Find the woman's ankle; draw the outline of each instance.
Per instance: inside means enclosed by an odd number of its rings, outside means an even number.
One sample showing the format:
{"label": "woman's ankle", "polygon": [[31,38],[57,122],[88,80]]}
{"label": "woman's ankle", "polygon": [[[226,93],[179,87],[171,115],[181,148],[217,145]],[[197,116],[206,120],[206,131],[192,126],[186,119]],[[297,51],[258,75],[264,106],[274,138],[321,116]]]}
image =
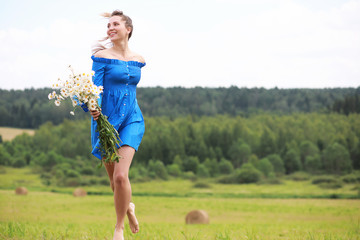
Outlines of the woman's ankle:
{"label": "woman's ankle", "polygon": [[118,222],[115,226],[115,228],[117,231],[122,230],[124,230],[124,224],[118,224]]}
{"label": "woman's ankle", "polygon": [[134,212],[135,208],[135,204],[131,202],[130,201],[129,206],[127,210],[127,214],[133,214],[135,211]]}

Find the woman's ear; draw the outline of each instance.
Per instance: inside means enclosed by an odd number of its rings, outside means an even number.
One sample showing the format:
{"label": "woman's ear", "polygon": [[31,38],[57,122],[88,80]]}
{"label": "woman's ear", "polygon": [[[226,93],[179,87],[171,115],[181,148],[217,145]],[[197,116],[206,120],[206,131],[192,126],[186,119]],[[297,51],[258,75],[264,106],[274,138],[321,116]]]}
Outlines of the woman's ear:
{"label": "woman's ear", "polygon": [[127,27],[126,28],[128,32],[129,35],[132,30],[132,27],[129,26]]}

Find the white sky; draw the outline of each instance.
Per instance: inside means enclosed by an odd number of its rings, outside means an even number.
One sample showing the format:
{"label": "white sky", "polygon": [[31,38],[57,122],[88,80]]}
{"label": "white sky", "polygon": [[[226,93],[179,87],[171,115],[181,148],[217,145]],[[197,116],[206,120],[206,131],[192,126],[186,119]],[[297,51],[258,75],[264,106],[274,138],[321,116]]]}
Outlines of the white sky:
{"label": "white sky", "polygon": [[129,43],[132,50],[141,54],[147,62],[139,86],[227,87],[234,85],[239,87],[292,88],[355,87],[360,86],[360,0],[254,0],[250,1],[232,0],[106,0],[63,0],[59,1],[31,0],[0,0],[0,71],[1,89],[17,89],[47,87],[56,79],[67,74],[67,67],[70,63],[78,71],[89,71],[91,67],[91,46],[94,41],[105,36],[107,20],[99,16],[100,13],[120,9],[133,19],[134,31]]}

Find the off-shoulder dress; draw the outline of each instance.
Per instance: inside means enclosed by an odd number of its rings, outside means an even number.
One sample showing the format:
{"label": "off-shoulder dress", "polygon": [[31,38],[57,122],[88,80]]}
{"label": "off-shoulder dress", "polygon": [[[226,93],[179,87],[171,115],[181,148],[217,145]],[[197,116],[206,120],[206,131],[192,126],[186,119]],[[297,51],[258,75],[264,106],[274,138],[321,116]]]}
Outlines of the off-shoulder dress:
{"label": "off-shoulder dress", "polygon": [[[92,69],[95,73],[93,79],[95,85],[104,87],[103,93],[101,95],[99,101],[103,114],[107,116],[110,123],[118,130],[121,142],[119,146],[127,145],[133,148],[137,151],[145,131],[144,118],[137,102],[136,93],[136,89],[141,77],[141,68],[147,64],[136,61],[124,61],[116,59],[99,58],[92,55],[93,65]],[[96,130],[97,126],[97,122],[92,117],[91,124],[91,132],[92,154],[101,160],[101,153],[98,147],[100,146],[99,135]]]}

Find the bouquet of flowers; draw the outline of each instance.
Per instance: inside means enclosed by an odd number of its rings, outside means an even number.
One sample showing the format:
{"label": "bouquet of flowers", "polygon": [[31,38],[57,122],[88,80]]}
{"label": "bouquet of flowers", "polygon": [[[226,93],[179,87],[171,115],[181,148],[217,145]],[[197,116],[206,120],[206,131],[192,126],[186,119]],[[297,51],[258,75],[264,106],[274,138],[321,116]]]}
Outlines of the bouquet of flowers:
{"label": "bouquet of flowers", "polygon": [[[68,79],[64,81],[59,78],[57,82],[53,83],[52,89],[60,89],[60,94],[54,91],[48,95],[49,100],[55,99],[55,105],[60,106],[61,102],[67,98],[71,98],[74,109],[79,105],[84,108],[86,107],[91,110],[100,110],[100,115],[97,120],[97,131],[99,132],[100,146],[100,150],[105,163],[116,161],[118,162],[120,157],[117,153],[117,147],[120,146],[120,139],[117,131],[109,122],[106,116],[101,113],[97,100],[103,91],[103,86],[96,86],[91,79],[95,72],[87,73],[75,74],[71,66],[69,66],[71,73]],[[74,110],[69,113],[74,116]],[[99,166],[100,168],[102,165],[102,160]]]}

